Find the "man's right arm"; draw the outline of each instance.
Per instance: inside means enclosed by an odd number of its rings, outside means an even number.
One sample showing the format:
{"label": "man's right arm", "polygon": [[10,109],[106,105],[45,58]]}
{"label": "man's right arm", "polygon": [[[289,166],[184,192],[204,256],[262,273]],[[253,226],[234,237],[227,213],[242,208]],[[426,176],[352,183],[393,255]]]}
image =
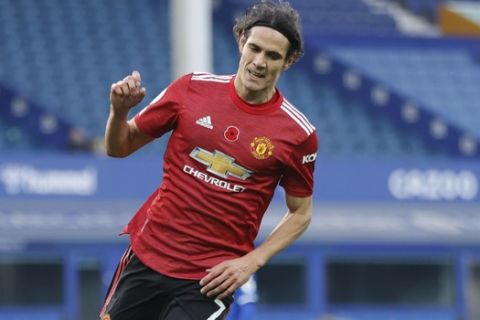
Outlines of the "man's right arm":
{"label": "man's right arm", "polygon": [[129,110],[142,101],[145,96],[145,88],[141,87],[141,78],[138,71],[133,71],[133,73],[122,80],[112,84],[110,94],[110,111],[106,126],[105,137],[106,152],[109,156],[116,157],[126,157],[154,139],[141,132],[138,128],[133,120],[128,121],[128,114]]}

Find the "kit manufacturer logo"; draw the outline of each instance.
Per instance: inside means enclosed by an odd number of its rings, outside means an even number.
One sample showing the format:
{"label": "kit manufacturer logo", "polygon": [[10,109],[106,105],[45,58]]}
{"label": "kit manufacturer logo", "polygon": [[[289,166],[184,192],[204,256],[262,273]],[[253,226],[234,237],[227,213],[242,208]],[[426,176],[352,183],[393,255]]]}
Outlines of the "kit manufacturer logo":
{"label": "kit manufacturer logo", "polygon": [[201,118],[200,118],[196,120],[196,124],[200,125],[201,126],[209,129],[213,129],[212,121],[211,120],[211,116],[206,116]]}

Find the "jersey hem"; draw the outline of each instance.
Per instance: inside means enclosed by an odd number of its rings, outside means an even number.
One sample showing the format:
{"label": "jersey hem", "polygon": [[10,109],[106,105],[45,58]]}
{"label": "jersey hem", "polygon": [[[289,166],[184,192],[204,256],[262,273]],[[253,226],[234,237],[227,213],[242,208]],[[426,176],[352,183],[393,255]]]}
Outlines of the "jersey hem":
{"label": "jersey hem", "polygon": [[192,275],[178,274],[179,273],[170,272],[163,270],[156,265],[148,263],[148,259],[144,259],[143,254],[139,254],[139,248],[137,248],[136,242],[131,240],[130,243],[131,246],[133,251],[139,260],[145,265],[149,268],[162,275],[173,278],[177,279],[190,280],[199,280],[203,278],[207,273],[206,271],[202,273],[196,273]]}

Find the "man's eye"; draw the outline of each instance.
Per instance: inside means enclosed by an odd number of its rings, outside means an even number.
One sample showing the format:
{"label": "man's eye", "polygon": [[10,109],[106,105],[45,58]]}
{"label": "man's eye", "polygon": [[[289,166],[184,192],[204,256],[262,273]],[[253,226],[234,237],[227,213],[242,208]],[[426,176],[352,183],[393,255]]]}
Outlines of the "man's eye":
{"label": "man's eye", "polygon": [[270,54],[267,55],[273,60],[276,60],[281,59],[281,56],[275,53],[272,53]]}

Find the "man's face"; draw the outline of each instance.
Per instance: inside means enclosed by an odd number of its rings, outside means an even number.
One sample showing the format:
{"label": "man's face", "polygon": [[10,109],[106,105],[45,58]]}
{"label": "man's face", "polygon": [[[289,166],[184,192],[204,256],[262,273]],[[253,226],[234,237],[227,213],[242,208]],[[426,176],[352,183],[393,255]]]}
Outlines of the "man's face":
{"label": "man's face", "polygon": [[246,100],[250,102],[257,103],[265,102],[273,95],[275,86],[282,71],[288,67],[286,59],[286,55],[289,47],[289,41],[283,34],[271,28],[262,26],[256,26],[251,29],[248,38],[241,37],[239,43],[239,47],[241,55],[235,86],[239,95]]}

